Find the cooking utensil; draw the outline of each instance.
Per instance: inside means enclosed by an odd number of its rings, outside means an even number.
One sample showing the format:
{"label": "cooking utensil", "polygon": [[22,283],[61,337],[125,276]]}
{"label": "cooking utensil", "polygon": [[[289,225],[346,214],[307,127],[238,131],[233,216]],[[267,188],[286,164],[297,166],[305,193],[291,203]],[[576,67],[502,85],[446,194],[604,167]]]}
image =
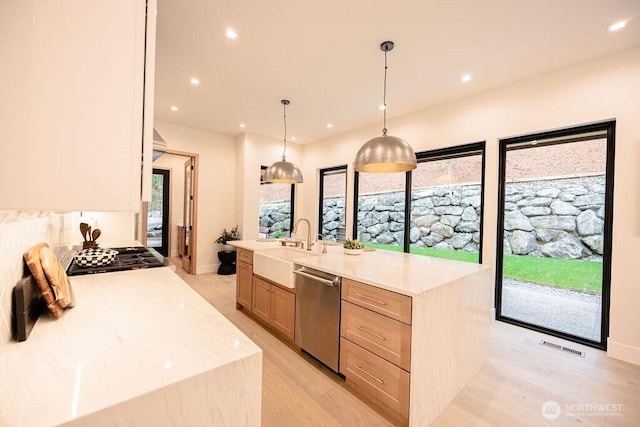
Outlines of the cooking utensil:
{"label": "cooking utensil", "polygon": [[90,226],[88,226],[88,230],[87,233],[88,237],[88,241],[92,241],[91,239],[92,231],[92,227]]}
{"label": "cooking utensil", "polygon": [[91,235],[92,239],[94,242],[99,238],[101,234],[101,230],[99,229],[94,229]]}
{"label": "cooking utensil", "polygon": [[89,225],[86,223],[80,223],[80,230],[83,237],[84,241],[87,241],[87,232],[89,228]]}

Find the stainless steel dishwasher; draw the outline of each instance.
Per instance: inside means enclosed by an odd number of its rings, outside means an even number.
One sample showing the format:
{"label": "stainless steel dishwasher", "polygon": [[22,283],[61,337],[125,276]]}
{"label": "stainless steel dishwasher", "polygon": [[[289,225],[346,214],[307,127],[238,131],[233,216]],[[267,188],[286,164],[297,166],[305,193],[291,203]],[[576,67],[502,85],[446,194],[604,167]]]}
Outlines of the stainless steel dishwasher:
{"label": "stainless steel dishwasher", "polygon": [[339,369],[340,317],[341,285],[341,277],[306,267],[302,267],[294,270],[296,277],[295,281],[296,295],[296,324],[295,339],[297,344],[305,351],[337,373]]}

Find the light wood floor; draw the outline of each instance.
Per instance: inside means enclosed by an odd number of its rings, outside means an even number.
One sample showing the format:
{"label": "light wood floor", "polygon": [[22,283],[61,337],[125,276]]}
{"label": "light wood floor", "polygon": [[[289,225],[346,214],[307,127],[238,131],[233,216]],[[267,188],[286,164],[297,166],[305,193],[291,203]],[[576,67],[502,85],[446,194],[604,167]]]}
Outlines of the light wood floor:
{"label": "light wood floor", "polygon": [[[564,426],[570,425],[591,426],[640,426],[640,367],[608,358],[604,352],[500,322],[493,322],[491,329],[489,359],[482,369],[452,402],[447,406],[433,425],[438,426],[517,426],[539,425]],[[175,270],[187,283],[263,349],[263,391],[262,420],[264,426],[389,426],[393,423],[349,392],[341,379],[306,355],[292,348],[235,308],[235,275],[221,277],[216,274],[188,275],[179,267]],[[541,338],[586,352],[585,358],[541,346]],[[543,404],[549,401],[557,402],[561,410],[557,419],[546,419],[542,413]],[[578,404],[601,405],[610,404],[608,408],[584,406]]]}

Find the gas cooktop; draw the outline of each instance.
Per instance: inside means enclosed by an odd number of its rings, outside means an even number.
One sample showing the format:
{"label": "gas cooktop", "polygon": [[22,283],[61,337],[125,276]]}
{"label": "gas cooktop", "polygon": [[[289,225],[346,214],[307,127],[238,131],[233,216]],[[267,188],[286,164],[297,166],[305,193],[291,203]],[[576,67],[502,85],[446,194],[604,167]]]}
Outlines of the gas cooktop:
{"label": "gas cooktop", "polygon": [[165,266],[164,257],[155,250],[151,248],[139,247],[124,247],[120,248],[109,248],[118,251],[114,261],[110,264],[96,267],[84,266],[77,265],[74,258],[67,270],[67,275],[72,276],[77,275],[103,273],[110,272],[132,270],[146,268],[160,267]]}

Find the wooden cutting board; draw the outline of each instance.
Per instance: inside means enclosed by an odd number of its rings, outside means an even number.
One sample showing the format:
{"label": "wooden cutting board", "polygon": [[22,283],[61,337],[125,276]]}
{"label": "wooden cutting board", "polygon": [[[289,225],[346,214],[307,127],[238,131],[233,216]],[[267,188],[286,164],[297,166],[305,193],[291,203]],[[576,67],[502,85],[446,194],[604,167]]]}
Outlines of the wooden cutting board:
{"label": "wooden cutting board", "polygon": [[49,246],[45,243],[40,243],[32,247],[24,254],[24,258],[38,286],[46,306],[51,314],[56,318],[60,317],[63,311],[63,309],[56,302],[56,296],[47,279],[41,264],[39,253],[41,249]]}
{"label": "wooden cutting board", "polygon": [[47,246],[40,248],[39,255],[42,268],[51,288],[53,289],[55,296],[56,303],[62,308],[70,308],[75,306],[75,296],[72,290],[68,277],[63,269],[61,264],[52,249]]}

